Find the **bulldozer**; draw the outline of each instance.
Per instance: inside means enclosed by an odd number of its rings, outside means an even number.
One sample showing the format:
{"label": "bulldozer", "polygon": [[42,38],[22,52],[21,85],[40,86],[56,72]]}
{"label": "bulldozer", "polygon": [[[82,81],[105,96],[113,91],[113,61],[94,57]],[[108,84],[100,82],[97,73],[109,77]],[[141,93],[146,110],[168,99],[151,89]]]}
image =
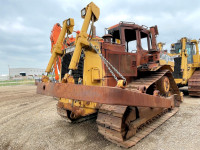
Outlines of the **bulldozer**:
{"label": "bulldozer", "polygon": [[[37,93],[40,94],[58,97],[57,110],[58,114],[65,119],[72,122],[92,116],[97,116],[96,120],[98,128],[98,132],[110,141],[120,146],[127,148],[133,146],[142,139],[172,116],[177,112],[182,99],[180,92],[171,73],[173,71],[170,65],[160,65],[160,51],[157,47],[156,38],[158,34],[158,30],[157,26],[148,27],[138,25],[132,22],[121,22],[106,29],[108,33],[101,38],[97,38],[94,23],[99,19],[100,9],[92,2],[81,10],[81,16],[84,20],[80,32],[76,33],[75,43],[62,51],[61,46],[66,35],[72,34],[74,26],[74,18],[69,18],[63,22],[63,26],[53,50],[52,55],[46,69],[47,77],[55,61],[59,55],[62,59],[61,64],[61,71],[59,83],[53,83],[48,80],[37,84]],[[146,49],[143,48],[143,44],[146,45]],[[89,29],[89,34],[87,33]]]}
{"label": "bulldozer", "polygon": [[[199,41],[195,40],[196,39],[191,40],[185,37],[183,37],[175,43],[171,44],[171,48],[170,53],[166,54],[172,59],[174,59],[174,65],[172,65],[174,68],[173,76],[174,76],[176,84],[180,87],[188,86],[188,91],[190,96],[200,96],[200,82],[198,78],[200,77],[200,70],[199,72],[200,64],[200,60],[199,49],[198,45]],[[163,45],[160,44],[159,47],[161,51]]]}

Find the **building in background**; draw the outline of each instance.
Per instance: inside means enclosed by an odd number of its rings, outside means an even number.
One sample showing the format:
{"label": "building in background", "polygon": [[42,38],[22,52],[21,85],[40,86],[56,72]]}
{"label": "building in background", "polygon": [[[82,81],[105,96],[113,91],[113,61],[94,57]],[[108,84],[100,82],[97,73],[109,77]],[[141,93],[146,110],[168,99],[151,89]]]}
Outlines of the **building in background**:
{"label": "building in background", "polygon": [[9,75],[0,75],[0,81],[9,80]]}
{"label": "building in background", "polygon": [[34,76],[40,76],[44,74],[45,74],[45,69],[35,68],[9,68],[9,75],[12,79],[13,78],[21,76],[27,76],[25,77],[30,76],[36,77]]}

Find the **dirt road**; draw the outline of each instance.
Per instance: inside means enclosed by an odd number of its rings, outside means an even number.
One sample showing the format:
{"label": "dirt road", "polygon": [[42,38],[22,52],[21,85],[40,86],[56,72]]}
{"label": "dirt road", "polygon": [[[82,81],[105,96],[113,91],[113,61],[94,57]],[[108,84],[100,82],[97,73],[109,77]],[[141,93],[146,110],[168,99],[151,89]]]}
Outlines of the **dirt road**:
{"label": "dirt road", "polygon": [[[36,86],[14,86],[12,87],[0,87],[0,149],[4,150],[8,149],[15,150],[37,150],[47,149],[71,150],[79,149],[88,150],[101,150],[99,149],[108,150],[118,150],[122,149],[104,139],[97,131],[97,127],[94,119],[78,124],[72,124],[63,120],[56,112],[56,105],[57,101],[51,97],[44,96],[36,94]],[[147,137],[141,141],[134,147],[130,148],[130,150],[163,150],[196,150],[200,149],[200,98],[192,98],[188,96],[185,96],[184,104],[183,102],[178,113],[153,132]]]}

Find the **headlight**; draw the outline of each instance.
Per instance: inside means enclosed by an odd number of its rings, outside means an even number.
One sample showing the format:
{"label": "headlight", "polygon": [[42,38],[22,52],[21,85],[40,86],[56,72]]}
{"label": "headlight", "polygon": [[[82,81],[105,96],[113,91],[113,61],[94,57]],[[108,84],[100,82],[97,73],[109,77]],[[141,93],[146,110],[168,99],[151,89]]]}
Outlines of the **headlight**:
{"label": "headlight", "polygon": [[83,18],[86,14],[86,8],[83,8],[81,11],[81,15]]}
{"label": "headlight", "polygon": [[70,19],[67,20],[67,25],[70,26]]}

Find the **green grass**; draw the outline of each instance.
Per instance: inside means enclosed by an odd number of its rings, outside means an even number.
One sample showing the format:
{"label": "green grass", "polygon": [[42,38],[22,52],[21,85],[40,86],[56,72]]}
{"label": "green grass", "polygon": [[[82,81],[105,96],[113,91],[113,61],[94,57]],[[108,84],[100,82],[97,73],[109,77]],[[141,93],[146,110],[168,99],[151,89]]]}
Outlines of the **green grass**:
{"label": "green grass", "polygon": [[35,80],[8,80],[4,81],[0,81],[0,86],[7,86],[20,85],[34,85],[35,84]]}

